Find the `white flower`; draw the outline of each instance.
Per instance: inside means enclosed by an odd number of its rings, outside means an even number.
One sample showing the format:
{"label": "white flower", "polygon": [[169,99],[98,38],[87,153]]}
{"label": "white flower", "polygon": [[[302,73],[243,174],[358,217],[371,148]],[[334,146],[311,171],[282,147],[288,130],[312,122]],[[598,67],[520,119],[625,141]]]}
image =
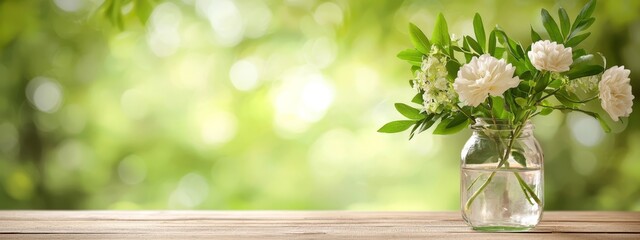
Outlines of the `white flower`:
{"label": "white flower", "polygon": [[541,40],[534,43],[531,47],[531,51],[528,52],[528,56],[531,62],[535,68],[541,71],[545,70],[553,72],[564,72],[569,70],[569,66],[573,63],[572,54],[572,47],[566,48],[562,44],[558,44],[555,42],[551,42],[548,40]]}
{"label": "white flower", "polygon": [[434,84],[435,87],[440,90],[447,90],[449,87],[449,83],[446,78],[443,78],[441,77],[437,79],[436,80]]}
{"label": "white flower", "polygon": [[628,117],[632,110],[634,96],[632,94],[632,88],[630,84],[630,71],[623,67],[614,66],[604,72],[602,76],[602,79],[599,84],[599,91],[600,89],[599,97],[601,100],[601,107],[610,115],[613,120],[618,121],[620,117]]}
{"label": "white flower", "polygon": [[520,78],[514,76],[515,69],[511,64],[507,64],[504,59],[496,59],[488,54],[484,54],[479,57],[473,57],[470,62],[462,66],[458,72],[453,87],[458,94],[460,99],[465,105],[473,106],[477,106],[482,103],[486,99],[488,95],[495,96],[501,96],[504,92],[510,88],[516,87],[520,82]]}

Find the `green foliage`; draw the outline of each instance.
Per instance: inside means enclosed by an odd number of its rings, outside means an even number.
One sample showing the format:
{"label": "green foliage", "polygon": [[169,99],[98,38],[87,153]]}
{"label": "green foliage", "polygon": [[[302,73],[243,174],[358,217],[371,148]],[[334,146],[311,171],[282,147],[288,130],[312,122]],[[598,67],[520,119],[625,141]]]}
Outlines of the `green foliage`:
{"label": "green foliage", "polygon": [[394,133],[401,132],[408,129],[410,127],[416,123],[416,121],[408,120],[399,120],[397,121],[389,122],[379,129],[378,132],[385,133]]}
{"label": "green foliage", "polygon": [[486,49],[486,41],[485,32],[483,24],[481,17],[477,12],[474,17],[473,23],[475,36],[476,36],[477,42],[481,47],[482,49]]}
{"label": "green foliage", "polygon": [[542,9],[541,12],[542,19],[543,25],[549,35],[551,39],[552,40],[558,43],[562,43],[565,41],[564,40],[556,22],[546,9]]}
{"label": "green foliage", "polygon": [[125,17],[126,17],[123,13],[123,8],[129,4],[132,4],[134,11],[132,11],[128,14],[135,14],[141,23],[144,25],[146,24],[156,4],[156,0],[105,0],[102,4],[101,8],[105,15],[112,25],[116,26],[120,31],[124,30],[125,26]]}
{"label": "green foliage", "polygon": [[526,161],[526,159],[522,152],[518,151],[517,152],[515,148],[512,152],[511,150],[511,155],[514,159],[514,160],[520,164],[524,167],[526,167],[527,166]]}
{"label": "green foliage", "polygon": [[567,72],[566,75],[570,78],[568,79],[573,79],[590,76],[595,75],[602,73],[605,69],[601,66],[597,65],[578,65]]}
{"label": "green foliage", "polygon": [[442,135],[447,135],[456,133],[462,130],[467,127],[470,123],[469,119],[462,113],[458,112],[452,116],[445,118],[443,117],[440,122],[436,127],[433,132],[433,134]]}
{"label": "green foliage", "polygon": [[432,41],[439,46],[445,47],[444,51],[451,44],[450,40],[451,41],[446,20],[443,14],[439,13],[437,17],[434,29],[432,35]]}
{"label": "green foliage", "polygon": [[415,49],[407,49],[402,51],[396,56],[400,59],[409,61],[410,63],[413,62],[421,63],[422,61],[422,57],[425,55],[419,51]]}
{"label": "green foliage", "polygon": [[[433,133],[438,134],[449,134],[457,131],[459,126],[466,126],[468,121],[475,116],[480,116],[508,120],[518,125],[532,116],[549,114],[553,110],[540,104],[549,97],[553,97],[567,107],[575,108],[587,101],[563,89],[567,82],[560,79],[552,78],[550,72],[541,72],[534,67],[525,50],[529,51],[530,47],[526,48],[520,43],[512,39],[500,27],[496,27],[490,32],[488,40],[486,34],[481,16],[477,12],[473,19],[473,26],[475,38],[471,36],[462,36],[462,46],[451,45],[447,23],[442,13],[437,16],[430,43],[416,25],[410,24],[411,40],[419,51],[409,49],[398,54],[399,58],[410,62],[416,70],[424,54],[430,55],[426,48],[433,44],[442,50],[450,58],[446,65],[450,81],[456,78],[458,71],[463,64],[457,60],[453,52],[461,52],[468,63],[473,57],[487,53],[501,59],[506,50],[506,60],[516,68],[515,74],[523,80],[517,89],[513,89],[504,93],[504,97],[489,97],[485,107],[471,109],[467,115],[462,112],[454,113],[445,112]],[[543,25],[551,40],[573,48],[573,57],[575,61],[568,72],[563,74],[569,80],[601,74],[604,70],[602,66],[590,63],[594,57],[584,50],[576,47],[592,33],[577,34],[590,26],[593,22],[592,13],[596,2],[592,1],[587,4],[572,24],[566,9],[558,8],[558,23],[545,8],[541,10],[541,14]],[[395,107],[407,118],[420,121],[424,116],[418,110],[403,104]],[[532,42],[543,40],[541,36],[531,27],[530,32]],[[415,103],[422,104],[422,91],[411,100]],[[413,135],[418,126],[414,126]]]}
{"label": "green foliage", "polygon": [[566,42],[565,46],[570,47],[574,47],[576,46],[586,39],[586,38],[592,33],[589,32],[573,37]]}
{"label": "green foliage", "polygon": [[465,39],[466,41],[469,45],[475,52],[479,54],[483,54],[483,52],[482,48],[479,44],[479,43],[475,41],[472,37],[468,36],[466,36]]}
{"label": "green foliage", "polygon": [[530,32],[531,36],[532,42],[536,42],[542,40],[541,36],[532,28],[534,27],[531,27],[531,34]]}
{"label": "green foliage", "polygon": [[496,38],[495,31],[491,31],[488,41],[487,53],[488,53],[492,56],[496,57],[497,59],[499,56],[499,54],[497,54],[496,47]]}
{"label": "green foliage", "polygon": [[423,119],[426,116],[423,116],[420,112],[420,110],[414,108],[402,103],[396,103],[395,106],[396,110],[404,116],[410,119],[419,120]]}
{"label": "green foliage", "polygon": [[135,10],[140,22],[146,25],[146,23],[148,20],[156,3],[155,2],[154,0],[135,0],[134,5]]}
{"label": "green foliage", "polygon": [[422,92],[417,93],[414,97],[413,97],[411,102],[421,105],[422,105],[424,100],[423,101],[423,96],[421,96],[425,93]]}
{"label": "green foliage", "polygon": [[570,22],[569,17],[565,9],[561,8],[558,9],[558,14],[560,21],[561,28],[562,34],[564,37],[566,39],[570,30],[571,25]]}
{"label": "green foliage", "polygon": [[414,47],[419,51],[424,54],[429,54],[431,48],[431,44],[427,37],[425,35],[415,24],[411,23],[410,22],[409,27],[410,38],[412,42]]}

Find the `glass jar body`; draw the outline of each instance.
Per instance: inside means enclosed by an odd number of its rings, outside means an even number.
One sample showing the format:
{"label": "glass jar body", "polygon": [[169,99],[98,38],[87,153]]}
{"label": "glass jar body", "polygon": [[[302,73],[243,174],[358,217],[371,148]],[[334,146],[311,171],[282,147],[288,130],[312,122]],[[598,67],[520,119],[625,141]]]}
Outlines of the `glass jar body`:
{"label": "glass jar body", "polygon": [[513,126],[508,124],[492,122],[480,119],[472,126],[473,134],[464,146],[461,155],[461,181],[460,190],[462,214],[465,222],[476,230],[491,231],[525,231],[531,229],[537,225],[541,219],[543,208],[543,154],[538,142],[532,134],[533,126],[528,122],[518,126]]}

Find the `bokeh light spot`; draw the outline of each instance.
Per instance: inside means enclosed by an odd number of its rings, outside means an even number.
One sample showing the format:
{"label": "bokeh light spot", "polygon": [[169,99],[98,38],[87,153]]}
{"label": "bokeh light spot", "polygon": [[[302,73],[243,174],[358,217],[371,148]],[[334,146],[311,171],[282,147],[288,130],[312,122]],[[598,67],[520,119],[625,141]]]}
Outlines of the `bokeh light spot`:
{"label": "bokeh light spot", "polygon": [[151,16],[151,20],[148,28],[147,42],[153,53],[160,57],[166,57],[174,54],[180,45],[180,37],[179,30],[180,22],[182,18],[182,14],[179,8],[174,4],[170,2],[166,2],[159,5],[155,8]]}
{"label": "bokeh light spot", "polygon": [[169,208],[193,208],[201,204],[207,197],[209,193],[209,186],[206,179],[199,174],[195,173],[189,173],[181,178],[177,188],[174,190],[169,199]]}
{"label": "bokeh light spot", "polygon": [[228,112],[221,111],[213,114],[205,118],[201,126],[201,136],[204,143],[212,145],[220,145],[225,143],[233,139],[236,133],[237,121],[234,115]]}
{"label": "bokeh light spot", "polygon": [[338,49],[334,40],[327,37],[321,37],[317,39],[310,40],[305,44],[306,52],[306,58],[308,63],[319,68],[324,68],[328,66],[334,62],[336,58]]}
{"label": "bokeh light spot", "polygon": [[240,7],[240,10],[245,27],[244,36],[251,38],[258,38],[264,35],[267,31],[270,25],[272,17],[272,13],[265,1],[259,0],[253,0],[249,1],[243,1],[237,2]]}
{"label": "bokeh light spot", "polygon": [[121,105],[122,109],[126,116],[127,116],[131,119],[135,120],[139,120],[145,117],[147,113],[147,105],[144,98],[142,91],[135,89],[129,89],[122,94],[121,99]]}
{"label": "bokeh light spot", "polygon": [[243,91],[247,91],[251,90],[255,88],[258,82],[259,73],[257,68],[255,64],[248,60],[240,60],[235,63],[231,67],[229,75],[231,82],[236,89]]}
{"label": "bokeh light spot", "polygon": [[78,169],[82,167],[84,161],[87,160],[89,150],[83,142],[74,139],[70,139],[65,141],[58,147],[56,156],[58,164],[63,168],[67,170],[73,170]]}
{"label": "bokeh light spot", "polygon": [[236,4],[231,0],[218,0],[214,1],[204,0],[198,0],[196,3],[196,7],[199,13],[208,19],[218,42],[222,46],[230,47],[238,44],[242,40],[244,32],[244,26],[242,17]]}
{"label": "bokeh light spot", "polygon": [[53,113],[57,111],[61,104],[63,95],[62,90],[60,86],[55,80],[43,77],[37,77],[32,80],[28,83],[26,91],[27,97],[32,104],[39,110],[43,112],[49,113]]}
{"label": "bokeh light spot", "polygon": [[305,131],[309,124],[317,121],[321,119],[333,101],[334,95],[334,90],[332,85],[326,80],[322,74],[312,69],[304,67],[299,67],[288,71],[285,75],[281,86],[275,90],[273,100],[274,105],[276,109],[275,122],[279,134],[285,137]]}
{"label": "bokeh light spot", "polygon": [[83,8],[85,0],[54,0],[55,5],[62,10],[68,12],[75,12]]}
{"label": "bokeh light spot", "polygon": [[336,4],[332,2],[326,2],[319,5],[316,9],[314,16],[314,20],[318,23],[322,25],[335,25],[337,26],[342,24],[343,20],[343,12],[341,8]]}
{"label": "bokeh light spot", "polygon": [[141,183],[145,179],[146,175],[146,165],[142,159],[134,155],[129,155],[119,162],[117,171],[120,179],[123,183],[130,185],[135,185]]}
{"label": "bokeh light spot", "polygon": [[579,113],[568,113],[568,120],[572,135],[573,135],[574,139],[583,145],[590,147],[595,146],[601,142],[604,137],[604,133],[599,124],[597,120],[589,116]]}

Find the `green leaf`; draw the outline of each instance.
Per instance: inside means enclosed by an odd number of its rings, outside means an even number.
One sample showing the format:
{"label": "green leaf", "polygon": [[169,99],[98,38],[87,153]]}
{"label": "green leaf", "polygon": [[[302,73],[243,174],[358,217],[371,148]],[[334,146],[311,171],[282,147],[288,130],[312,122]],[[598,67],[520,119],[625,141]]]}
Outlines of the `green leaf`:
{"label": "green leaf", "polygon": [[566,74],[566,76],[570,79],[574,79],[589,76],[596,75],[601,73],[605,70],[602,66],[596,65],[578,65],[569,70]]}
{"label": "green leaf", "polygon": [[502,57],[504,54],[506,50],[504,49],[506,48],[500,47],[496,47],[495,53],[495,57],[499,58],[503,58]]}
{"label": "green leaf", "polygon": [[409,141],[413,138],[415,134],[418,134],[424,131],[434,124],[433,123],[438,119],[435,119],[437,115],[432,114],[428,114],[424,119],[418,121],[414,126],[411,131],[409,137]]}
{"label": "green leaf", "polygon": [[535,93],[539,93],[543,91],[544,91],[545,87],[546,88],[549,77],[549,74],[544,74],[542,78],[537,81],[534,88]]}
{"label": "green leaf", "polygon": [[420,128],[418,132],[419,133],[420,133],[427,130],[428,129],[437,121],[440,116],[438,115],[430,115],[431,117],[426,121],[424,123]]}
{"label": "green leaf", "polygon": [[122,0],[108,0],[103,3],[107,8],[105,12],[111,23],[112,24],[119,28],[118,29],[122,30],[124,29],[122,13]]}
{"label": "green leaf", "polygon": [[472,38],[469,36],[465,36],[465,38],[469,44],[471,48],[479,54],[483,54],[483,51],[481,47],[478,42],[477,42]]}
{"label": "green leaf", "polygon": [[574,61],[580,57],[585,55],[587,54],[585,50],[583,49],[576,49],[578,50],[574,50],[572,54],[572,57]]}
{"label": "green leaf", "polygon": [[416,62],[422,62],[423,53],[415,49],[407,49],[398,53],[397,56],[399,59]]}
{"label": "green leaf", "polygon": [[540,113],[540,115],[544,116],[548,115],[553,112],[554,109],[550,108],[547,108],[543,106],[543,108]]}
{"label": "green leaf", "polygon": [[411,38],[412,43],[417,50],[425,54],[430,54],[431,44],[426,36],[415,24],[411,23],[409,25],[410,40]]}
{"label": "green leaf", "polygon": [[469,124],[469,120],[462,113],[458,113],[452,118],[442,118],[440,122],[436,127],[436,129],[434,129],[433,134],[444,135],[452,134],[460,131],[465,128]]}
{"label": "green leaf", "polygon": [[462,123],[468,119],[465,114],[461,112],[457,112],[453,118],[447,125],[447,126],[445,127],[450,128],[454,127]]}
{"label": "green leaf", "polygon": [[424,101],[423,99],[423,95],[424,93],[422,91],[418,93],[412,98],[411,102],[421,105],[423,105]]}
{"label": "green leaf", "polygon": [[450,44],[450,37],[446,20],[443,14],[439,13],[437,17],[434,30],[432,34],[432,39],[434,43],[444,47],[448,47]]}
{"label": "green leaf", "polygon": [[519,56],[516,49],[516,44],[510,39],[509,38],[504,31],[496,29],[497,30],[493,30],[496,32],[496,36],[503,46],[505,46],[506,49],[510,55],[517,58]]}
{"label": "green leaf", "polygon": [[487,52],[492,56],[498,58],[500,57],[496,56],[496,38],[495,31],[492,31],[490,34],[488,41],[488,48]]}
{"label": "green leaf", "polygon": [[482,20],[480,15],[477,12],[474,17],[473,23],[475,36],[476,36],[477,42],[481,47],[482,49],[486,49],[486,38]]}
{"label": "green leaf", "polygon": [[561,91],[554,94],[554,96],[560,103],[569,108],[571,108],[578,107],[579,105],[567,97],[565,94],[569,94],[568,93]]}
{"label": "green leaf", "polygon": [[594,0],[590,0],[581,10],[581,11],[576,18],[576,19],[574,22],[574,26],[580,22],[581,21],[590,17],[593,13],[595,9],[596,3],[596,1]]}
{"label": "green leaf", "polygon": [[148,19],[154,7],[154,4],[152,0],[136,0],[134,6],[136,13],[136,14],[140,21],[143,25],[146,25]]}
{"label": "green leaf", "polygon": [[569,18],[567,13],[565,9],[559,7],[558,12],[561,28],[562,34],[566,39],[571,29],[571,26]]}
{"label": "green leaf", "polygon": [[542,39],[540,35],[531,27],[531,38],[533,43],[534,41],[534,43],[541,40]]}
{"label": "green leaf", "polygon": [[410,119],[418,120],[423,119],[426,117],[420,113],[420,110],[414,108],[402,103],[395,103],[395,106],[396,110],[404,116]]}
{"label": "green leaf", "polygon": [[474,144],[471,144],[467,151],[463,156],[463,161],[468,164],[496,163],[500,160],[501,154],[497,148],[497,146],[494,142],[490,141],[478,141]]}
{"label": "green leaf", "polygon": [[408,62],[412,64],[411,68],[411,72],[415,74],[415,72],[418,72],[416,71],[421,70],[421,66],[420,65],[416,65],[412,63],[414,62]]}
{"label": "green leaf", "polygon": [[560,79],[553,79],[548,85],[547,87],[550,88],[556,89],[560,87],[561,85],[562,87],[562,80]]}
{"label": "green leaf", "polygon": [[457,76],[457,74],[461,66],[460,63],[457,62],[452,60],[449,60],[446,65],[446,67],[449,77],[452,77],[450,78],[455,79]]}
{"label": "green leaf", "polygon": [[[466,38],[463,38],[463,48],[461,49],[471,52],[468,42]],[[464,54],[466,62],[470,62],[474,55],[466,53]]]}
{"label": "green leaf", "polygon": [[572,62],[571,67],[574,67],[579,65],[583,65],[593,60],[594,59],[594,55],[592,54],[586,54],[579,57],[573,59],[573,64]]}
{"label": "green leaf", "polygon": [[495,96],[490,96],[493,115],[501,119],[506,119],[508,115],[505,110],[505,103],[504,98]]}
{"label": "green leaf", "polygon": [[527,107],[528,103],[527,105],[527,101],[526,99],[521,97],[517,97],[515,100],[515,101],[519,106],[523,108]]}
{"label": "green leaf", "polygon": [[524,167],[526,167],[526,159],[522,152],[516,151],[515,150],[511,152],[511,155],[517,163],[521,164]]}
{"label": "green leaf", "polygon": [[568,37],[569,38],[571,38],[581,32],[587,29],[595,22],[595,18],[591,17],[593,18],[586,19],[579,23],[571,33]]}
{"label": "green leaf", "polygon": [[589,32],[573,37],[566,42],[565,46],[568,47],[574,47],[576,46],[587,38],[587,37],[592,33]]}
{"label": "green leaf", "polygon": [[378,130],[378,132],[385,133],[394,133],[401,132],[407,129],[411,126],[416,123],[416,121],[410,120],[398,120],[400,121],[396,121],[390,122],[386,124]]}
{"label": "green leaf", "polygon": [[406,61],[413,66],[417,67],[419,70],[422,64],[422,62],[410,61]]}
{"label": "green leaf", "polygon": [[541,9],[541,13],[543,24],[545,28],[551,39],[552,40],[558,43],[563,43],[563,38],[561,33],[556,22],[546,9]]}

